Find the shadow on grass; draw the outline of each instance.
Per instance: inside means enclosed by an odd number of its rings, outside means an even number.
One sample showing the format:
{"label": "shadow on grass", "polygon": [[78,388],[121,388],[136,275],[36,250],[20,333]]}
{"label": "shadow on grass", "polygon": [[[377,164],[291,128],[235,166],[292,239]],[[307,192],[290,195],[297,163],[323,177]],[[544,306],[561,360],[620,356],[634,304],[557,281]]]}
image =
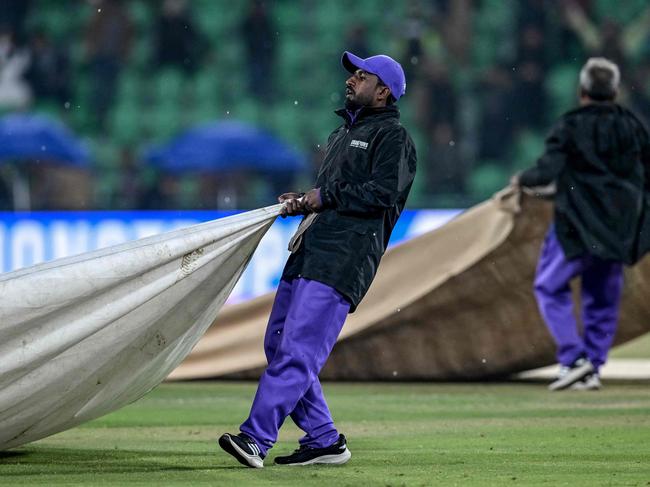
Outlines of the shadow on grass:
{"label": "shadow on grass", "polygon": [[242,468],[235,465],[222,465],[208,452],[164,451],[125,450],[111,449],[100,450],[94,449],[45,448],[0,452],[0,477],[48,474],[81,475],[85,474],[154,472],[167,471],[224,470]]}
{"label": "shadow on grass", "polygon": [[0,451],[0,463],[2,463],[5,459],[14,457],[18,457],[23,456],[27,454],[27,452],[23,451]]}

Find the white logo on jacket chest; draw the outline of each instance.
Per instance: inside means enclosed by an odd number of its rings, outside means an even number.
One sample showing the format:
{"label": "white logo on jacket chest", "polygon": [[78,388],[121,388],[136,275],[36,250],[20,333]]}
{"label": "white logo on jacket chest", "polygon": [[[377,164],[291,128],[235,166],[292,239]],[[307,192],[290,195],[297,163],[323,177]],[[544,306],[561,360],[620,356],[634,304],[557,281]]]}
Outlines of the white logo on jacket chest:
{"label": "white logo on jacket chest", "polygon": [[368,142],[361,141],[357,140],[352,140],[350,144],[350,147],[355,147],[360,148],[365,150],[368,146]]}

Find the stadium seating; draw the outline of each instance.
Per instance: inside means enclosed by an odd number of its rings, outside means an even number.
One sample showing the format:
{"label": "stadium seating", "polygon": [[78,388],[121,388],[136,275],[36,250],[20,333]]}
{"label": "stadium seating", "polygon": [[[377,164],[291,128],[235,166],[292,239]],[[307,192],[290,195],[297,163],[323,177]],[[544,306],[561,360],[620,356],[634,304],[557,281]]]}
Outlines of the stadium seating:
{"label": "stadium seating", "polygon": [[[144,0],[133,0],[126,2],[135,33],[127,63],[121,70],[116,96],[104,127],[98,126],[91,108],[93,92],[86,63],[84,41],[86,25],[96,5],[92,2],[34,0],[27,23],[28,29],[43,28],[61,45],[68,46],[72,62],[72,99],[67,107],[37,102],[36,110],[59,114],[77,133],[101,140],[95,146],[103,148],[96,152],[99,192],[109,194],[116,179],[112,176],[121,147],[141,147],[151,142],[165,140],[191,124],[222,118],[239,119],[264,126],[305,151],[312,151],[315,145],[324,143],[329,133],[338,122],[331,112],[342,104],[343,83],[347,75],[339,68],[338,57],[346,45],[346,37],[354,24],[368,25],[368,44],[371,49],[389,50],[399,56],[405,52],[404,26],[412,3],[383,0],[360,0],[356,2],[303,0],[299,2],[279,1],[270,2],[270,12],[277,31],[277,43],[273,84],[275,91],[271,100],[256,100],[250,93],[245,51],[240,25],[248,7],[248,1],[194,0],[190,3],[196,27],[208,45],[206,54],[195,73],[155,65],[154,29],[161,3]],[[458,118],[476,134],[481,107],[476,88],[486,68],[511,61],[516,52],[517,2],[511,2],[513,8],[503,8],[501,0],[485,0],[476,4],[473,18],[470,69],[452,72],[456,90],[467,99]],[[470,161],[477,171],[470,176],[468,202],[478,201],[507,180],[506,173],[528,164],[540,150],[543,133],[527,133],[517,138],[508,159],[501,161]],[[548,122],[573,105],[577,71],[581,62],[566,61],[551,67],[545,82],[548,99]],[[644,8],[645,0],[632,0],[622,3],[611,0],[594,1],[597,15],[611,12],[622,21],[628,21]],[[414,136],[420,155],[426,154],[427,147],[415,118],[415,97],[408,95],[400,105],[404,122]],[[426,206],[443,206],[456,199],[447,195],[430,194],[420,175],[414,187],[413,201]],[[421,168],[422,175],[436,168]]]}

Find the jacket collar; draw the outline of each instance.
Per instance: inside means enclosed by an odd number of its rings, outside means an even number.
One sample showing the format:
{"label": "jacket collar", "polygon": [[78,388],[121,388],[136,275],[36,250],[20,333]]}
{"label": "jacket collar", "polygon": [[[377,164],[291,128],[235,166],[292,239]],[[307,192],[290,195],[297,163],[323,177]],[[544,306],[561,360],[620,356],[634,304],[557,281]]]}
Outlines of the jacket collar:
{"label": "jacket collar", "polygon": [[382,119],[399,118],[400,114],[398,107],[396,105],[384,106],[386,107],[373,108],[365,106],[358,110],[355,115],[351,114],[347,109],[343,108],[336,110],[335,113],[343,118],[347,127],[351,127],[359,124],[363,121],[370,119]]}
{"label": "jacket collar", "polygon": [[585,105],[577,107],[573,109],[566,113],[566,115],[570,115],[574,114],[583,113],[595,112],[596,113],[606,111],[618,111],[623,110],[621,106],[612,101],[595,101]]}

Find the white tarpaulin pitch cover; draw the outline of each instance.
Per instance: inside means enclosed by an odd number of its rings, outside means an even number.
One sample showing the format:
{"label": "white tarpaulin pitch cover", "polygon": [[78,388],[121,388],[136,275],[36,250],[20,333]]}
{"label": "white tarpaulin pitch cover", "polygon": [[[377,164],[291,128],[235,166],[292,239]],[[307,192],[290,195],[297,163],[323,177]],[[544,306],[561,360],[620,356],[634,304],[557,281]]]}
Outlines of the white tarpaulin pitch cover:
{"label": "white tarpaulin pitch cover", "polygon": [[0,443],[0,450],[18,446],[67,429],[115,410],[140,398],[158,384],[182,361],[213,321],[250,259],[259,242],[279,213],[281,204],[100,250],[0,275]]}

